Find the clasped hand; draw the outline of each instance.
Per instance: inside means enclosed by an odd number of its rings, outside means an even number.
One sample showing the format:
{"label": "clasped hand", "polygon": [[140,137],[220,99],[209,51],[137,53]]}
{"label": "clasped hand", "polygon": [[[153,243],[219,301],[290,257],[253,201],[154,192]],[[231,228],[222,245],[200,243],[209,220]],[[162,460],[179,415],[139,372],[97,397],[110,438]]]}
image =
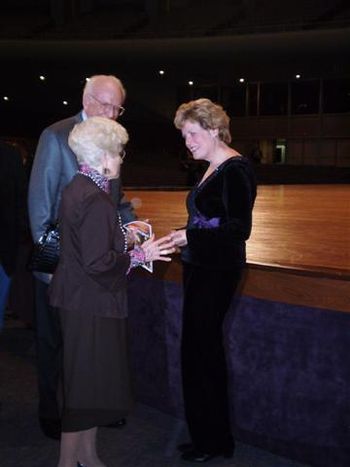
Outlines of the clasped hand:
{"label": "clasped hand", "polygon": [[175,247],[182,247],[187,245],[188,241],[187,240],[186,229],[181,229],[177,230],[171,231],[169,235]]}
{"label": "clasped hand", "polygon": [[145,258],[146,262],[158,260],[165,261],[169,262],[171,259],[168,255],[179,251],[179,247],[187,245],[186,229],[179,229],[181,230],[172,231],[167,235],[155,240],[154,233],[149,240],[145,241],[141,246],[145,253]]}
{"label": "clasped hand", "polygon": [[154,234],[150,238],[141,245],[141,247],[144,251],[145,255],[145,261],[148,262],[157,260],[171,262],[171,257],[167,256],[175,252],[176,250],[174,243],[170,235],[164,236],[156,240]]}

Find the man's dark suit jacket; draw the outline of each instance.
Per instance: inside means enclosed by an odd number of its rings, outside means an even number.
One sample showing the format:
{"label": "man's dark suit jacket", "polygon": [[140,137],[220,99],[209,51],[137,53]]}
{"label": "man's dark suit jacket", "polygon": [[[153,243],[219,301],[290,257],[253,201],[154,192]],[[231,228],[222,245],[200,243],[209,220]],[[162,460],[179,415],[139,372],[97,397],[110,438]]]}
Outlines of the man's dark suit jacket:
{"label": "man's dark suit jacket", "polygon": [[64,190],[59,213],[61,244],[60,260],[50,286],[50,305],[70,311],[83,311],[104,317],[123,318],[127,316],[126,289],[126,278],[130,263],[130,256],[124,252],[124,237],[115,215],[115,205],[110,196],[97,187],[93,181],[79,173]]}
{"label": "man's dark suit jacket", "polygon": [[0,262],[4,268],[7,275],[11,276],[15,268],[18,247],[21,233],[24,228],[26,221],[26,190],[27,186],[26,177],[20,153],[12,146],[4,142],[0,141]]}

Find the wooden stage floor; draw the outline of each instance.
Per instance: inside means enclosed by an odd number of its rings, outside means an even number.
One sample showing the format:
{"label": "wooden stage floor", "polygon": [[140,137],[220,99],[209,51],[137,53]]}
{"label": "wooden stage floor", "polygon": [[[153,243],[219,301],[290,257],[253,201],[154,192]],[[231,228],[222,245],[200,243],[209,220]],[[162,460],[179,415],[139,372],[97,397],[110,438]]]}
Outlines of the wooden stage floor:
{"label": "wooden stage floor", "polygon": [[[314,295],[311,283],[318,284],[315,295],[326,295],[318,301],[316,296],[309,300],[303,300],[303,304],[350,311],[350,185],[266,185],[259,187],[254,211],[253,228],[251,237],[247,244],[247,258],[250,271],[254,271],[255,281],[248,281],[248,293],[254,295],[266,278],[266,274],[262,276],[262,272],[270,272],[266,289],[278,289],[279,285],[278,277],[286,279],[280,286],[281,294],[272,294],[274,299],[283,299],[286,294],[286,289],[291,288],[291,280],[298,282],[303,277],[309,277],[309,284],[304,286]],[[187,219],[185,203],[187,191],[144,191],[126,190],[128,198],[133,202],[139,218],[149,219],[157,236],[165,235],[169,230],[183,226]],[[326,283],[341,285],[340,298],[327,297]],[[291,291],[291,297],[286,301],[299,304],[300,286],[296,285],[296,292]],[[339,295],[339,289],[333,293]]]}

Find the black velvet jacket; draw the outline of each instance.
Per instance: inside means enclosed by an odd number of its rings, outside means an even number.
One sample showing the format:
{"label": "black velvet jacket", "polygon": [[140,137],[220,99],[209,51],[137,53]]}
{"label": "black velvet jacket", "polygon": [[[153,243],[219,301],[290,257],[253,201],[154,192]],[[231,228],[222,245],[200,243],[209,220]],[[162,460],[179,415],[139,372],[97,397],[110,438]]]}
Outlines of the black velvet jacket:
{"label": "black velvet jacket", "polygon": [[249,238],[252,225],[252,211],[256,195],[256,183],[254,173],[249,159],[239,156],[227,160],[223,163],[202,183],[194,187],[187,199],[187,207],[189,215],[187,230],[188,245],[183,249],[182,258],[186,262],[209,269],[222,269],[226,270],[244,266],[246,260],[245,241]]}

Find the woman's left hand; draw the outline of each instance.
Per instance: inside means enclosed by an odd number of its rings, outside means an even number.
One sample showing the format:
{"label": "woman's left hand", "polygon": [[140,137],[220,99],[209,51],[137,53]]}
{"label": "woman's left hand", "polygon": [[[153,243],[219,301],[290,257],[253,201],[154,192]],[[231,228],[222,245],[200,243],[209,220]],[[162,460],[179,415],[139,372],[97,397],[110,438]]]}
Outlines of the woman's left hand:
{"label": "woman's left hand", "polygon": [[152,237],[141,245],[141,247],[144,251],[145,255],[145,261],[147,262],[159,260],[168,262],[172,259],[166,255],[174,253],[176,249],[173,241],[172,240],[170,235],[165,236],[160,238],[156,240],[153,234]]}
{"label": "woman's left hand", "polygon": [[180,247],[186,246],[188,242],[187,240],[186,229],[181,229],[179,230],[171,231],[170,236],[175,246]]}

